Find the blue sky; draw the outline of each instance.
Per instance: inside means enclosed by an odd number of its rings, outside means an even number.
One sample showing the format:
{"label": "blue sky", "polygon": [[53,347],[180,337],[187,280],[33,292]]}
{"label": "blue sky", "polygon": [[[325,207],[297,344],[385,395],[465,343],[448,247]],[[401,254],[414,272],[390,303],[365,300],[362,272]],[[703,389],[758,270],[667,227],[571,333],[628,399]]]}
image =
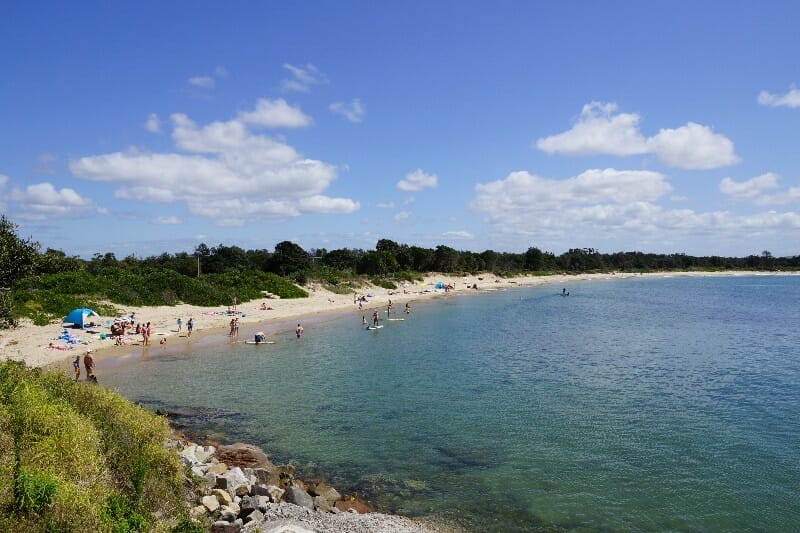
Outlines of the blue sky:
{"label": "blue sky", "polygon": [[572,247],[701,255],[800,254],[800,76],[798,65],[800,4],[789,2],[364,2],[7,2],[0,9],[0,211],[20,226],[20,235],[83,258],[106,252],[137,257],[192,250],[199,242],[272,249],[277,242],[291,240],[306,248],[373,248],[379,238],[428,247],[444,244],[462,250],[524,251],[532,245],[558,254]]}

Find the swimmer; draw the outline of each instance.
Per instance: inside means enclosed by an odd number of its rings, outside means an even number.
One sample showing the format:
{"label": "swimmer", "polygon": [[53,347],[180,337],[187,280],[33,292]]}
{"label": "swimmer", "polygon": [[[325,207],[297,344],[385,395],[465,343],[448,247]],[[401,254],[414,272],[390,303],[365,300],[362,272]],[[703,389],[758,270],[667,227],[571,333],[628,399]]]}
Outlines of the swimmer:
{"label": "swimmer", "polygon": [[298,339],[302,336],[304,332],[304,328],[302,327],[300,323],[298,323],[295,331],[296,335],[296,336]]}

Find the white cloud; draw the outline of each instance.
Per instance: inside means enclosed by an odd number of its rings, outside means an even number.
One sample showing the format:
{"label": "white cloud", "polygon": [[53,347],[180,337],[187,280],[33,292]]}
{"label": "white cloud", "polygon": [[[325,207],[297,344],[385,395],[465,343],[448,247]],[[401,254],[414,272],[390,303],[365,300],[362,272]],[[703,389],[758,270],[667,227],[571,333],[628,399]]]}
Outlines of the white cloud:
{"label": "white cloud", "polygon": [[219,78],[225,78],[228,76],[228,72],[226,68],[222,66],[216,66],[214,70],[215,75]]}
{"label": "white cloud", "polygon": [[182,224],[181,219],[176,216],[159,216],[152,220],[152,223],[160,225],[178,225]]}
{"label": "white cloud", "polygon": [[286,63],[282,66],[291,72],[292,77],[287,79],[282,80],[282,89],[289,91],[308,92],[312,85],[328,84],[328,78],[323,74],[312,64],[307,64],[303,67],[299,67]]}
{"label": "white cloud", "polygon": [[89,180],[111,182],[118,186],[114,194],[117,198],[156,203],[183,202],[191,214],[210,218],[220,225],[237,224],[258,218],[293,217],[306,213],[350,213],[360,208],[358,202],[345,198],[332,198],[322,195],[336,177],[336,167],[324,162],[303,157],[282,140],[252,133],[241,118],[249,113],[244,113],[237,119],[199,126],[184,114],[172,114],[173,131],[172,136],[177,150],[171,153],[154,153],[132,150],[84,157],[70,162],[70,169],[75,176]]}
{"label": "white cloud", "polygon": [[0,175],[0,189],[2,189],[8,181],[9,179],[7,175],[1,174]]}
{"label": "white cloud", "polygon": [[765,190],[778,188],[779,176],[773,173],[766,173],[742,182],[736,182],[729,177],[722,178],[718,189],[724,194],[740,199],[753,199],[763,194]]}
{"label": "white cloud", "polygon": [[449,231],[442,234],[444,237],[457,239],[468,240],[472,240],[476,237],[471,232],[462,230],[463,231]]}
{"label": "white cloud", "polygon": [[800,215],[793,212],[780,213],[773,211],[748,215],[740,215],[724,211],[699,213],[689,209],[668,209],[658,204],[669,196],[672,188],[664,176],[656,171],[587,170],[576,177],[560,180],[547,179],[524,172],[513,172],[503,179],[476,185],[476,195],[469,207],[475,211],[484,214],[493,234],[493,241],[511,246],[520,240],[555,247],[588,245],[613,249],[641,249],[646,246],[662,250],[672,242],[706,242],[706,253],[724,241],[734,243],[750,237],[770,235],[775,236],[800,229]]}
{"label": "white cloud", "polygon": [[334,102],[329,105],[329,110],[346,118],[351,122],[356,123],[360,123],[363,119],[365,112],[364,106],[362,104],[359,99],[354,99],[348,104],[344,102]]}
{"label": "white cloud", "polygon": [[216,81],[215,79],[209,76],[196,76],[188,79],[188,83],[193,86],[202,88],[207,89],[211,89],[215,87]]}
{"label": "white cloud", "polygon": [[404,191],[413,192],[419,191],[428,188],[433,188],[437,186],[438,182],[438,178],[436,174],[428,174],[419,169],[418,169],[413,172],[406,175],[405,179],[401,180],[396,184],[397,188]]}
{"label": "white cloud", "polygon": [[352,213],[361,208],[359,203],[347,198],[332,198],[321,195],[316,195],[310,197],[299,199],[298,204],[301,211],[305,213],[330,213],[345,214]]}
{"label": "white cloud", "polygon": [[729,177],[722,178],[718,189],[724,194],[738,200],[748,201],[757,205],[779,205],[800,202],[800,187],[793,187],[769,195],[766,191],[774,191],[780,188],[780,176],[773,173],[766,173],[738,183]]}
{"label": "white cloud", "polygon": [[299,107],[294,107],[290,105],[283,99],[270,100],[271,99],[262,98],[257,101],[255,109],[252,111],[240,113],[238,118],[243,122],[254,125],[271,128],[282,127],[292,128],[305,127],[312,124],[312,119],[303,113]]}
{"label": "white cloud", "polygon": [[724,136],[713,132],[710,128],[691,122],[685,126],[675,129],[661,129],[658,134],[648,139],[647,144],[649,149],[667,166],[689,169],[709,169],[732,165],[741,160],[735,153],[733,142]]}
{"label": "white cloud", "polygon": [[383,202],[375,204],[377,208],[388,209],[393,209],[397,206],[395,204],[393,201],[385,203]]}
{"label": "white cloud", "polygon": [[640,115],[633,113],[617,113],[617,104],[592,102],[584,106],[580,115],[571,129],[562,133],[538,139],[536,143],[538,148],[548,153],[557,153],[569,156],[604,155],[625,156],[647,154],[655,154],[662,163],[668,166],[689,169],[708,169],[735,164],[741,159],[735,154],[734,145],[727,137],[713,132],[709,127],[691,122],[677,129],[662,129],[653,137],[645,138],[639,130]]}
{"label": "white cloud", "polygon": [[792,86],[788,92],[782,95],[778,94],[773,94],[766,91],[761,91],[758,96],[758,103],[765,106],[774,107],[784,107],[795,108],[800,107],[800,90],[793,86]]}
{"label": "white cloud", "polygon": [[51,183],[44,182],[28,186],[24,189],[15,189],[11,191],[10,199],[18,204],[18,210],[20,218],[35,220],[41,220],[49,218],[62,218],[80,216],[95,208],[94,202],[81,196],[71,188],[56,189]]}
{"label": "white cloud", "polygon": [[146,130],[152,133],[161,133],[161,122],[157,114],[153,113],[150,113],[144,125]]}
{"label": "white cloud", "polygon": [[406,211],[401,211],[397,213],[393,216],[394,221],[399,222],[404,221],[410,218],[411,214],[410,212]]}
{"label": "white cloud", "polygon": [[538,139],[536,143],[538,148],[548,153],[558,153],[570,156],[579,156],[605,154],[623,156],[647,153],[646,141],[639,131],[639,114],[615,114],[618,105],[611,103],[592,102],[584,106],[576,122],[570,130],[556,135]]}

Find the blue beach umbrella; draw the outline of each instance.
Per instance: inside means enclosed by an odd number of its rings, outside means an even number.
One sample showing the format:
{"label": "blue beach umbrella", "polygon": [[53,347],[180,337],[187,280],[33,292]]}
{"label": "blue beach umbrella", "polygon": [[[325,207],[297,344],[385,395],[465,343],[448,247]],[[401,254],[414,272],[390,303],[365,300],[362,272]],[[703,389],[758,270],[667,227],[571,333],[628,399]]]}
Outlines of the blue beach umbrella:
{"label": "blue beach umbrella", "polygon": [[88,316],[99,316],[96,312],[90,309],[86,308],[79,308],[72,311],[64,318],[63,323],[71,323],[76,326],[83,328],[85,321]]}

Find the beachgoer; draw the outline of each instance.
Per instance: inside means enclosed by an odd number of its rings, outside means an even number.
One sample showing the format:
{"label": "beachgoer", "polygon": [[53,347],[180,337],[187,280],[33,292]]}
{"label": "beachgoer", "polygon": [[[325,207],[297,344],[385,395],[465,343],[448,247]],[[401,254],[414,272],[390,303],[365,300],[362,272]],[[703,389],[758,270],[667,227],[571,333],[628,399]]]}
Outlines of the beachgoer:
{"label": "beachgoer", "polygon": [[187,323],[187,335],[190,337],[192,333],[193,329],[193,318],[190,318]]}
{"label": "beachgoer", "polygon": [[78,354],[73,362],[73,367],[75,375],[75,381],[78,381],[80,377],[80,357]]}
{"label": "beachgoer", "polygon": [[296,337],[299,339],[303,335],[304,331],[304,330],[300,323],[298,323],[295,331],[296,333]]}
{"label": "beachgoer", "polygon": [[177,330],[179,334],[182,330],[182,320],[183,319],[179,318],[177,320]]}
{"label": "beachgoer", "polygon": [[95,379],[94,371],[95,363],[93,358],[91,349],[87,349],[87,350],[84,356],[84,366],[87,378],[90,381]]}
{"label": "beachgoer", "polygon": [[362,325],[367,326],[368,324],[367,320],[365,316],[366,315],[362,315]]}
{"label": "beachgoer", "polygon": [[167,343],[166,337],[162,337],[159,343],[160,344],[162,345]]}
{"label": "beachgoer", "polygon": [[359,299],[358,306],[359,311],[361,311],[363,307],[361,299],[360,301]]}
{"label": "beachgoer", "polygon": [[230,329],[229,334],[230,338],[234,336],[235,326],[235,319],[231,319],[229,325]]}
{"label": "beachgoer", "polygon": [[239,319],[238,317],[234,319],[234,334],[237,338],[238,337],[239,329]]}
{"label": "beachgoer", "polygon": [[373,313],[373,326],[377,327],[379,323],[378,313],[376,309]]}
{"label": "beachgoer", "polygon": [[411,310],[409,303],[407,302],[405,305],[405,312],[406,314],[410,314]]}
{"label": "beachgoer", "polygon": [[562,295],[565,295],[566,293],[566,288],[562,288]]}

